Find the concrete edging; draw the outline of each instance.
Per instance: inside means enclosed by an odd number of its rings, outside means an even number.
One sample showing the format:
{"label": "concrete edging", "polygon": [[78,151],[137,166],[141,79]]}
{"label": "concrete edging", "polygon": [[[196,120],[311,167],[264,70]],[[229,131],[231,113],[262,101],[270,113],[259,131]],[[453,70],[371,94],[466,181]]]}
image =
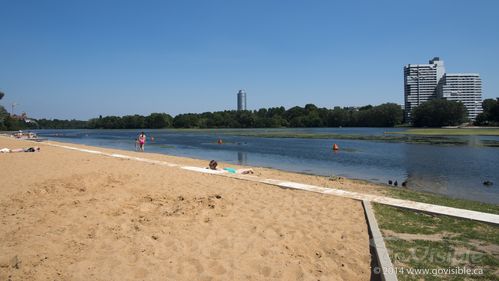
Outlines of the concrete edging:
{"label": "concrete edging", "polygon": [[372,269],[374,274],[381,274],[382,280],[387,281],[398,281],[397,277],[396,272],[389,256],[388,251],[384,242],[384,239],[378,226],[377,221],[372,210],[370,202],[366,200],[362,201],[368,224],[372,237],[371,241],[376,253],[376,257],[378,262],[378,266],[373,268]]}

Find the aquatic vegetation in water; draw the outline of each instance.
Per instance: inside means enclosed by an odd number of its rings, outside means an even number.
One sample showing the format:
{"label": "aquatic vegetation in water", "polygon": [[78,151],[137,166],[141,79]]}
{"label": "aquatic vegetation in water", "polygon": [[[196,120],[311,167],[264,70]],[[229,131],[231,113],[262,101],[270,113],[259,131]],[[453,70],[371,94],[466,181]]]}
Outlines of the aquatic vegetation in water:
{"label": "aquatic vegetation in water", "polygon": [[473,135],[486,136],[499,136],[499,128],[425,128],[419,129],[409,129],[404,131],[394,132],[388,132],[385,134],[392,134],[415,135],[430,135],[451,136],[469,136]]}
{"label": "aquatic vegetation in water", "polygon": [[[167,145],[161,144],[163,145],[158,145],[158,147],[163,148],[175,148],[175,146],[171,145]],[[149,145],[153,145],[155,144],[151,144]]]}
{"label": "aquatic vegetation in water", "polygon": [[[391,142],[398,142],[422,144],[445,145],[470,145],[469,139],[463,139],[451,136],[437,135],[423,135],[399,134],[371,135],[341,134],[323,134],[319,133],[315,134],[294,132],[229,132],[233,135],[252,137],[269,138],[293,138],[316,139],[333,139],[356,140]],[[476,146],[495,147],[499,147],[499,141],[493,140],[480,140],[482,141],[470,144]]]}

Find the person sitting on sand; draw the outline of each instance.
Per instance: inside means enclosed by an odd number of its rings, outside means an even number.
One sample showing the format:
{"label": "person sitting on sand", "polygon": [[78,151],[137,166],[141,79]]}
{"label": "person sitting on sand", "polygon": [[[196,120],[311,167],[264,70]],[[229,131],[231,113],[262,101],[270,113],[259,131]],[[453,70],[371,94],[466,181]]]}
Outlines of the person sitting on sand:
{"label": "person sitting on sand", "polygon": [[[230,173],[237,174],[252,174],[254,173],[253,169],[249,168],[250,169],[236,169],[227,167],[225,168],[224,168],[220,171],[226,171]],[[209,163],[209,169],[214,170],[221,170],[217,168],[218,164],[217,161],[213,160],[212,159]]]}
{"label": "person sitting on sand", "polygon": [[40,148],[38,147],[31,147],[27,148],[23,148],[15,149],[4,148],[0,149],[0,153],[7,153],[24,152],[36,152],[40,151]]}

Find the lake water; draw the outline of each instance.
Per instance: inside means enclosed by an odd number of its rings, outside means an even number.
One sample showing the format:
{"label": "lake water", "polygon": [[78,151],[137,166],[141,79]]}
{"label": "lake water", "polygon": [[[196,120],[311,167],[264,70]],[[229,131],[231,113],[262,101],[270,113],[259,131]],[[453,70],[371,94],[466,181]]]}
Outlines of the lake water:
{"label": "lake water", "polygon": [[[409,189],[436,193],[455,198],[460,198],[499,204],[499,148],[475,145],[484,139],[499,140],[499,137],[466,136],[457,138],[465,139],[468,145],[436,145],[358,140],[330,139],[268,138],[241,136],[237,133],[272,132],[284,132],[319,133],[378,136],[388,131],[399,131],[404,129],[382,128],[315,128],[313,129],[292,129],[204,130],[176,130],[170,129],[145,131],[148,136],[153,136],[155,140],[146,144],[146,151],[208,160],[213,159],[230,163],[275,168],[283,170],[327,176],[333,175],[366,180],[385,184],[390,180],[397,180],[399,184],[407,179]],[[52,140],[128,150],[134,150],[134,141],[140,131],[134,130],[38,130],[38,135]],[[341,151],[333,152],[331,148],[334,143],[339,145]],[[487,187],[482,184],[486,180],[494,182],[493,186]],[[218,138],[223,139],[223,145],[217,144]]]}

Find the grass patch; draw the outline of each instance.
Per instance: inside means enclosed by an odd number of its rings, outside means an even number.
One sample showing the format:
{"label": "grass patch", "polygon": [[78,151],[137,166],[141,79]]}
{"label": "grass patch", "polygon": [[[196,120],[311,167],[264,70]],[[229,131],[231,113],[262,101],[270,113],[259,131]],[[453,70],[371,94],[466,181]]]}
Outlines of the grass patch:
{"label": "grass patch", "polygon": [[499,128],[425,128],[421,129],[409,129],[404,131],[396,132],[390,132],[386,134],[395,134],[416,135],[433,135],[456,136],[474,135],[489,136],[499,136]]}
{"label": "grass patch", "polygon": [[[398,270],[398,280],[499,280],[499,277],[496,272],[499,267],[499,255],[496,251],[499,247],[499,226],[469,220],[437,215],[432,215],[379,204],[373,204],[377,219],[384,236],[390,256],[395,267],[405,269],[402,273]],[[410,274],[408,270],[421,269],[452,269],[457,267],[482,270],[484,275],[454,275]],[[431,239],[427,239],[428,235],[433,235]]]}
{"label": "grass patch", "polygon": [[378,221],[384,228],[398,233],[421,234],[425,235],[442,233],[453,233],[452,239],[456,241],[482,240],[494,244],[499,245],[499,227],[494,225],[465,219],[461,219],[447,216],[429,214],[415,211],[396,208],[378,204],[375,204],[375,209]]}
{"label": "grass patch", "polygon": [[424,203],[433,204],[464,209],[495,214],[499,214],[499,205],[490,204],[474,201],[459,199],[455,199],[433,194],[423,192],[419,192],[406,189],[394,188],[387,188],[384,192],[386,196],[396,198],[415,201]]}

